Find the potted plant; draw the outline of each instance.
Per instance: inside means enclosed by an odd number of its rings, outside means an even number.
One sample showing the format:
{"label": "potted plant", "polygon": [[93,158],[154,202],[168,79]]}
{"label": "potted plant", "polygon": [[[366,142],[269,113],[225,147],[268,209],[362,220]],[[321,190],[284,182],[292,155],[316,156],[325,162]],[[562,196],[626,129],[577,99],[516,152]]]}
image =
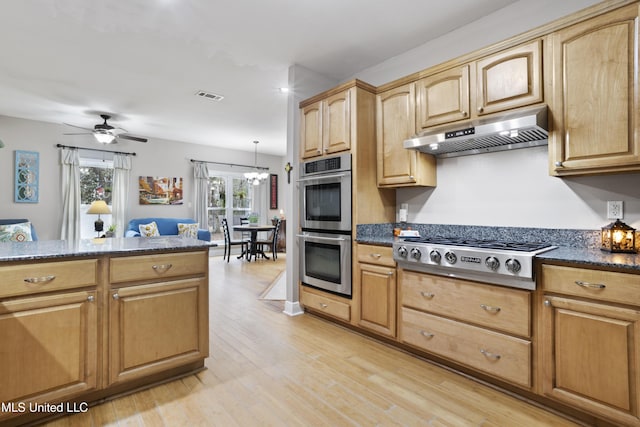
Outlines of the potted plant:
{"label": "potted plant", "polygon": [[116,229],[116,225],[115,224],[111,224],[105,233],[105,237],[113,237],[115,233]]}

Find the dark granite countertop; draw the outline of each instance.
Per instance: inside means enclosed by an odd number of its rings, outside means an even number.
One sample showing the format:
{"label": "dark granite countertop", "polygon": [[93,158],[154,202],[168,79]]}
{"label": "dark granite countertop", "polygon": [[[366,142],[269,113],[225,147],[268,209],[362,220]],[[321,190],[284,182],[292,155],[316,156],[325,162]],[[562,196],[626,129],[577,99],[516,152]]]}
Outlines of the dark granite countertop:
{"label": "dark granite countertop", "polygon": [[631,272],[640,272],[640,255],[636,254],[622,253],[611,253],[597,249],[588,249],[569,247],[559,247],[559,248],[537,255],[536,258],[542,261],[555,261],[566,262],[583,265],[586,267],[593,266],[624,270],[628,270]]}
{"label": "dark granite countertop", "polygon": [[45,240],[25,242],[8,242],[0,243],[0,262],[46,259],[69,257],[76,257],[121,254],[133,254],[146,252],[187,249],[200,249],[206,247],[218,246],[216,244],[200,240],[175,236],[161,236],[149,238],[119,238],[85,239],[76,241],[56,240]]}

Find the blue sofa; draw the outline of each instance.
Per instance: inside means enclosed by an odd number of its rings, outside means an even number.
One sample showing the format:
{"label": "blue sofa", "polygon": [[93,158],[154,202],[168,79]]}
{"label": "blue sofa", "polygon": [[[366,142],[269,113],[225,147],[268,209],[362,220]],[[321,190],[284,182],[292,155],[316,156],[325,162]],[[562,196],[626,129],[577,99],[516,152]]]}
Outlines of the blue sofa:
{"label": "blue sofa", "polygon": [[[125,232],[125,237],[140,237],[139,225],[143,224],[147,224],[155,221],[157,225],[160,235],[178,235],[178,223],[196,223],[195,220],[188,218],[171,218],[152,217],[148,218],[139,218],[131,219]],[[198,228],[198,240],[211,241],[211,234],[209,230]]]}
{"label": "blue sofa", "polygon": [[[30,222],[28,219],[0,219],[0,225],[7,225],[23,223]],[[37,241],[38,239],[35,228],[31,222],[31,236],[33,241]]]}

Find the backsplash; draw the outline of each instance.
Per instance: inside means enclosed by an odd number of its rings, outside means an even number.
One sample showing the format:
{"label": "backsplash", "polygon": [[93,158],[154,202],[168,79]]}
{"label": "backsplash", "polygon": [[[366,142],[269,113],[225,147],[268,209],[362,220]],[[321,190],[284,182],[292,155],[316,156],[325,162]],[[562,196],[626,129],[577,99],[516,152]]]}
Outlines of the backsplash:
{"label": "backsplash", "polygon": [[[509,227],[474,226],[433,224],[403,223],[389,223],[387,224],[369,224],[357,225],[356,239],[362,241],[369,241],[381,238],[392,238],[394,228],[417,230],[421,236],[456,237],[463,237],[473,239],[479,239],[521,242],[538,242],[545,243],[560,247],[573,247],[587,249],[599,249],[601,245],[600,236],[600,230],[557,229]],[[638,236],[636,236],[636,244],[638,244]]]}

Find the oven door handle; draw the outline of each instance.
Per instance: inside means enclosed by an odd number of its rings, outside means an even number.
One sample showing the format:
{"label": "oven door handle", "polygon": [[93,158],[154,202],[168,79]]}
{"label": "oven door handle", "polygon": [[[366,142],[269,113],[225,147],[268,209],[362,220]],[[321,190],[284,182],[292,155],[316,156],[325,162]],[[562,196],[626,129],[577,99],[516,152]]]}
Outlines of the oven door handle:
{"label": "oven door handle", "polygon": [[306,238],[322,240],[331,241],[345,241],[348,239],[342,238],[331,238],[325,237],[313,236],[302,234],[298,234],[295,236],[302,238]]}
{"label": "oven door handle", "polygon": [[325,179],[332,178],[342,178],[346,177],[351,174],[347,173],[343,173],[341,174],[334,174],[328,175],[314,176],[306,178],[300,178],[296,181],[299,182],[304,182],[308,181]]}

